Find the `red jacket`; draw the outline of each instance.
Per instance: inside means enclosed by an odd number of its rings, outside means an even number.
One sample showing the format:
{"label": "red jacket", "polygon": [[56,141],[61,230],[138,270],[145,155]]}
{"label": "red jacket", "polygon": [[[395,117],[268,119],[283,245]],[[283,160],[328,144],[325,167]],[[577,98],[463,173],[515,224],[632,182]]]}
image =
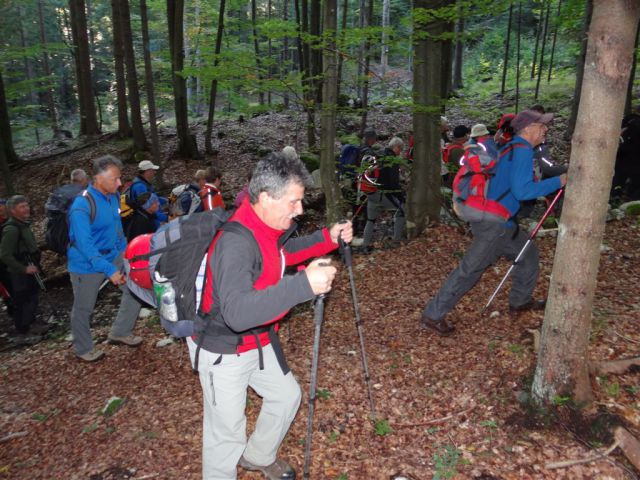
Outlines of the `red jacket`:
{"label": "red jacket", "polygon": [[201,199],[203,207],[203,210],[212,210],[216,208],[226,208],[219,188],[211,184],[205,183],[204,188],[200,191],[199,195]]}

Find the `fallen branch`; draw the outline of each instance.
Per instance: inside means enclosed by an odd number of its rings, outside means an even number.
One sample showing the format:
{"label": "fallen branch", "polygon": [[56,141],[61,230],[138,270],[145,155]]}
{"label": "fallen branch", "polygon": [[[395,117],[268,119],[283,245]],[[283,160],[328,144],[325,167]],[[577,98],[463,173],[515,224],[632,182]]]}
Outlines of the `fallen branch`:
{"label": "fallen branch", "polygon": [[614,432],[614,436],[615,440],[631,463],[638,469],[640,469],[640,443],[632,434],[622,427],[617,427]]}
{"label": "fallen branch", "polygon": [[612,452],[619,446],[620,446],[620,442],[616,439],[613,445],[603,452],[595,456],[590,457],[582,459],[547,463],[545,466],[546,469],[551,469],[564,468],[580,464],[588,463],[602,459],[608,456]]}
{"label": "fallen branch", "polygon": [[640,341],[637,341],[627,337],[621,334],[614,330],[613,329],[613,333],[623,339],[629,342],[636,344],[640,344]]}
{"label": "fallen branch", "polygon": [[15,438],[19,438],[27,435],[28,433],[27,431],[23,431],[21,432],[17,432],[9,434],[1,438],[0,439],[0,443],[4,443]]}
{"label": "fallen branch", "polygon": [[539,351],[540,341],[540,330],[538,329],[529,329],[527,330],[533,337],[534,349],[535,353]]}
{"label": "fallen branch", "polygon": [[53,159],[57,157],[74,153],[99,144],[109,140],[117,136],[119,132],[108,132],[101,135],[97,138],[73,148],[62,150],[38,157],[24,158],[13,170],[17,170],[28,165],[30,165]]}
{"label": "fallen branch", "polygon": [[401,428],[405,428],[418,427],[430,425],[447,421],[455,417],[463,415],[469,412],[474,409],[477,405],[472,405],[472,406],[460,412],[454,413],[444,417],[424,422],[419,423],[407,424],[392,424],[392,427]]}
{"label": "fallen branch", "polygon": [[632,358],[612,361],[590,362],[589,368],[592,374],[623,374],[632,366],[640,366],[640,357],[636,357]]}

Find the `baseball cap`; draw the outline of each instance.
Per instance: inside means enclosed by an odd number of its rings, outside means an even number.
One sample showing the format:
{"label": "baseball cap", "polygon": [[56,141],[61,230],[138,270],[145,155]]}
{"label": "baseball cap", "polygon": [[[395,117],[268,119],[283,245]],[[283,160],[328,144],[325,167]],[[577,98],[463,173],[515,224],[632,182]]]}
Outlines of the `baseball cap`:
{"label": "baseball cap", "polygon": [[376,138],[377,136],[376,131],[372,128],[367,128],[363,133],[364,138]]}
{"label": "baseball cap", "polygon": [[511,126],[516,133],[521,131],[530,125],[536,123],[547,125],[553,120],[553,113],[547,113],[543,114],[533,110],[525,110],[516,115],[516,116],[511,122]]}
{"label": "baseball cap", "polygon": [[142,160],[138,165],[138,170],[140,171],[144,171],[152,169],[157,171],[160,167],[152,163],[151,161],[147,160]]}
{"label": "baseball cap", "polygon": [[485,124],[476,124],[471,128],[471,132],[470,137],[474,138],[486,135],[489,135],[489,132]]}

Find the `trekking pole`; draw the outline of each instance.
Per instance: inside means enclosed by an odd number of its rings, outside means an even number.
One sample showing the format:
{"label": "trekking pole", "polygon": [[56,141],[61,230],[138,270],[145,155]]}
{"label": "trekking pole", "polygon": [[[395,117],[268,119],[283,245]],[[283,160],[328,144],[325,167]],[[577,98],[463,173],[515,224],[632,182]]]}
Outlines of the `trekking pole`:
{"label": "trekking pole", "polygon": [[340,250],[342,254],[344,263],[347,267],[350,281],[354,311],[356,321],[356,325],[359,338],[361,353],[362,364],[367,387],[372,419],[375,420],[376,416],[375,408],[369,371],[365,347],[362,323],[360,316],[356,289],[352,265],[352,254],[350,245],[345,242],[340,236],[338,239]]}
{"label": "trekking pole", "polygon": [[315,330],[312,357],[311,377],[309,391],[307,430],[305,444],[305,450],[303,476],[304,479],[309,479],[309,473],[311,457],[311,448],[313,428],[313,421],[316,393],[317,376],[321,328],[324,315],[324,303],[325,295],[321,294],[316,297],[314,308],[314,320]]}
{"label": "trekking pole", "polygon": [[480,313],[481,315],[485,313],[488,308],[495,298],[498,293],[517,264],[534,238],[544,222],[553,209],[564,191],[564,186],[559,189],[559,190],[536,226],[533,230],[519,253],[497,287]]}
{"label": "trekking pole", "polygon": [[[40,274],[36,271],[33,275],[39,287],[42,291],[46,291],[46,287],[42,278]],[[31,261],[29,261],[28,264],[30,266],[35,266],[35,264]]]}

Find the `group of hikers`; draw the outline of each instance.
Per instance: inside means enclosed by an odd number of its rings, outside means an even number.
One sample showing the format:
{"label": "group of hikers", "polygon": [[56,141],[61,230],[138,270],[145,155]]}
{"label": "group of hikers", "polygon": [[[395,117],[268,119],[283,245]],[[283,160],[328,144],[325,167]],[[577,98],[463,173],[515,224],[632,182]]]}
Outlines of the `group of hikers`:
{"label": "group of hikers", "polygon": [[[258,161],[225,224],[212,236],[204,258],[196,321],[199,328],[186,339],[193,366],[198,372],[203,394],[202,475],[204,479],[235,479],[238,467],[262,472],[269,479],[295,479],[295,470],[276,455],[302,400],[300,388],[286,361],[278,339],[279,322],[295,306],[330,291],[337,271],[326,255],[339,248],[340,239],[348,245],[353,239],[352,221],[343,221],[304,236],[295,236],[296,220],[303,212],[303,197],[313,180],[291,146]],[[544,142],[554,116],[537,108],[501,117],[495,136],[482,124],[455,127],[450,141],[446,119],[442,118],[443,181],[454,189],[454,201],[469,209],[468,199],[479,194],[490,207],[470,222],[473,239],[463,258],[426,305],[417,324],[438,335],[451,336],[456,328],[448,315],[463,295],[475,285],[485,270],[501,256],[513,261],[527,240],[527,234],[518,228],[516,217],[526,203],[551,194],[567,184],[566,166],[552,166]],[[93,160],[93,182],[81,170],[72,171],[68,220],[67,264],[74,295],[71,320],[75,356],[88,363],[102,359],[106,354],[94,345],[89,326],[98,294],[106,279],[122,290],[120,305],[107,339],[110,343],[138,347],[144,340],[133,331],[143,302],[130,290],[123,265],[128,240],[152,233],[170,216],[208,210],[214,215],[223,204],[220,188],[221,173],[214,168],[196,172],[193,183],[174,190],[173,200],[156,195],[152,183],[158,167],[148,160],[140,162],[136,179],[122,190],[122,162],[109,154]],[[356,181],[367,197],[362,253],[370,250],[375,220],[383,209],[394,212],[394,242],[404,241],[404,195],[401,179],[402,157],[411,160],[411,138],[407,152],[400,137],[392,137],[384,149],[377,147],[375,131],[366,130],[360,152],[369,164]],[[1,281],[8,282],[17,332],[28,332],[37,304],[38,247],[29,225],[29,204],[25,196],[16,195],[5,202],[9,218],[5,225],[0,246],[0,260],[6,264],[8,273]],[[539,273],[538,250],[532,243],[515,267],[508,301],[511,312],[543,309],[546,301],[532,297]],[[247,440],[245,411],[248,386],[264,399],[253,433]],[[475,161],[493,167],[486,187],[487,170],[472,172]],[[286,269],[315,258],[305,268],[292,272]],[[473,191],[474,184],[487,189],[464,196],[462,190]],[[457,168],[471,172],[458,176]],[[126,206],[133,211],[122,218]]]}

